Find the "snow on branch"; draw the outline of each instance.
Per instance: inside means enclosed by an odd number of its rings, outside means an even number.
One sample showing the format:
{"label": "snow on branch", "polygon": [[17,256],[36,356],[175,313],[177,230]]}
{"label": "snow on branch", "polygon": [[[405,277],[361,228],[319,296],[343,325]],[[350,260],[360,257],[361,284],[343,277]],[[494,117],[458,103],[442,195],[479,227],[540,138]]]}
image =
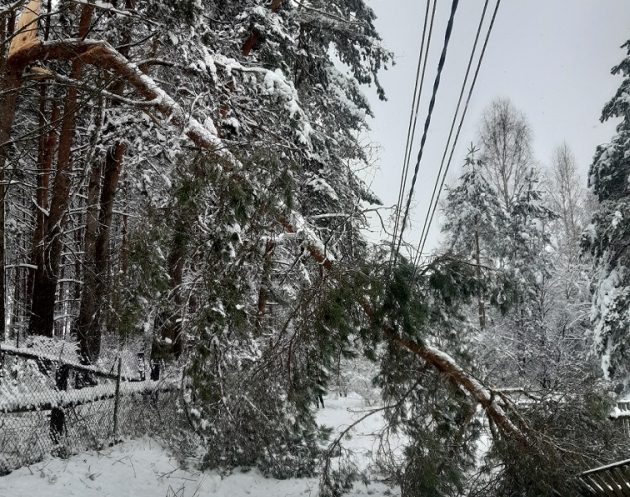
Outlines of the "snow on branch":
{"label": "snow on branch", "polygon": [[10,5],[6,6],[0,10],[0,16],[3,16],[20,8],[26,3],[26,0],[17,0],[17,1]]}
{"label": "snow on branch", "polygon": [[294,210],[291,214],[291,219],[281,219],[280,222],[288,233],[293,234],[297,234],[304,238],[305,247],[313,259],[325,268],[329,270],[333,269],[333,264],[334,258],[326,251],[326,247],[319,237],[302,216]]}
{"label": "snow on branch", "polygon": [[488,416],[499,428],[503,434],[525,446],[529,445],[528,439],[520,428],[513,423],[507,413],[497,403],[492,391],[466,371],[447,353],[427,344],[421,344],[401,336],[393,329],[386,325],[383,330],[386,337],[402,346],[422,359],[441,373],[447,379],[457,386],[465,391],[482,406]]}
{"label": "snow on branch", "polygon": [[159,86],[152,78],[142,72],[137,65],[129,61],[106,41],[87,39],[65,39],[46,42],[37,41],[20,46],[10,53],[7,62],[16,73],[21,74],[24,67],[36,61],[53,60],[75,60],[114,72],[134,88],[142,97],[155,106],[166,121],[182,128],[182,132],[198,147],[214,152],[231,162],[236,163],[234,157],[229,153],[216,133],[213,123],[207,117],[205,126],[193,117],[187,114],[178,103],[163,90]]}
{"label": "snow on branch", "polygon": [[310,149],[312,146],[310,137],[313,132],[313,128],[309,123],[306,114],[300,105],[298,93],[294,85],[283,73],[280,69],[272,70],[261,67],[246,66],[232,58],[217,54],[211,55],[204,46],[204,59],[197,64],[205,66],[214,79],[216,76],[216,66],[221,67],[229,76],[233,72],[256,74],[262,76],[263,93],[269,96],[275,96],[281,101],[289,115],[290,119],[296,119],[300,125],[297,133],[300,143]]}
{"label": "snow on branch", "polygon": [[141,15],[134,11],[121,9],[116,7],[112,3],[96,0],[97,1],[79,0],[68,0],[69,2],[82,5],[89,5],[99,10],[103,10],[118,15],[126,17],[135,17],[140,19],[148,23],[155,25],[159,25],[160,24],[147,18]]}

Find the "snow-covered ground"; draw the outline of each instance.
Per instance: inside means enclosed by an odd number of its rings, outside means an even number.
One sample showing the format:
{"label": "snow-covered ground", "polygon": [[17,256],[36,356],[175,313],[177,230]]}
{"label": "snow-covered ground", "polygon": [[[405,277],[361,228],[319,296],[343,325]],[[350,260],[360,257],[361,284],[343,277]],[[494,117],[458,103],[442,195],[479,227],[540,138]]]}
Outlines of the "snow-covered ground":
{"label": "snow-covered ground", "polygon": [[[288,497],[318,494],[318,478],[280,480],[265,478],[256,469],[245,472],[235,471],[230,475],[222,478],[217,472],[197,472],[193,470],[183,470],[162,446],[153,440],[146,438],[139,440],[132,440],[102,451],[93,451],[72,456],[68,459],[50,458],[42,462],[18,470],[0,479],[0,496],[23,497],[61,497],[69,496],[92,497],[255,497]],[[367,411],[362,398],[354,393],[346,397],[325,399],[326,408],[319,410],[318,417],[320,423],[332,427],[338,433]],[[343,446],[354,451],[359,466],[369,467],[376,447],[375,435],[383,426],[383,418],[377,413],[367,418],[353,429]],[[380,483],[374,483],[369,486],[356,485],[350,496],[370,495],[375,497],[399,495],[399,490]]]}

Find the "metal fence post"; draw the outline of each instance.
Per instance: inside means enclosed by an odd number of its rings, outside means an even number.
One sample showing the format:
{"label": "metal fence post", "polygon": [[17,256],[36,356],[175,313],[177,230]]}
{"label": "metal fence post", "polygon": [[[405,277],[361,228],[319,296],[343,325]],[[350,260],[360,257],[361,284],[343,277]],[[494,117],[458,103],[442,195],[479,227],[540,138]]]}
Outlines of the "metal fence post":
{"label": "metal fence post", "polygon": [[121,359],[119,356],[118,362],[117,375],[115,393],[114,407],[113,420],[113,438],[115,442],[118,432],[118,419],[120,399],[120,394],[121,372]]}

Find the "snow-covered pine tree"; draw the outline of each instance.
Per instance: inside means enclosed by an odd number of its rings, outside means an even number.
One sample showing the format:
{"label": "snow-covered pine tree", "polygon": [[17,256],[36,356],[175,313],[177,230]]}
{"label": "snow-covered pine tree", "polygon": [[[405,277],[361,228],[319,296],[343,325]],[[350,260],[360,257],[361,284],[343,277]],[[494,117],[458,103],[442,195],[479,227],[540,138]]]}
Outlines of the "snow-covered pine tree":
{"label": "snow-covered pine tree", "polygon": [[630,161],[629,157],[630,143],[630,101],[628,97],[630,90],[630,41],[622,45],[626,52],[626,58],[612,69],[612,73],[624,77],[620,87],[603,109],[601,120],[620,119],[615,135],[609,143],[597,147],[589,173],[589,184],[599,203],[583,238],[583,246],[593,257],[595,269],[593,292],[592,320],[594,325],[593,337],[595,347],[601,358],[601,365],[606,375],[613,379],[627,383],[630,371],[628,360],[630,356],[630,338],[628,331],[630,324],[630,252],[628,248],[630,244]]}
{"label": "snow-covered pine tree", "polygon": [[[90,330],[81,354],[91,362],[144,338],[155,362],[181,357],[194,392],[186,406],[210,448],[206,461],[212,466],[259,465],[264,471],[283,476],[313,472],[318,449],[312,411],[316,395],[326,389],[333,359],[351,351],[350,334],[357,331],[343,305],[347,296],[333,274],[342,273],[367,251],[360,234],[365,204],[376,200],[354,173],[353,166],[367,160],[358,138],[371,111],[359,85],[377,82],[376,75],[391,58],[380,46],[372,11],[361,1],[310,2],[125,0],[110,4],[62,2],[44,17],[51,28],[39,32],[35,50],[12,58],[13,91],[3,93],[2,148],[3,172],[25,171],[24,192],[11,185],[6,195],[10,225],[19,221],[21,200],[37,193],[39,202],[22,232],[6,237],[15,259],[31,252],[15,244],[32,244],[33,260],[15,260],[14,268],[34,261],[37,284],[22,292],[22,274],[10,273],[11,306],[29,307],[33,333],[63,336]],[[42,156],[37,168],[22,166],[26,156]],[[53,95],[66,100],[65,111],[55,108]],[[43,137],[34,137],[32,131],[41,117]],[[12,136],[29,136],[9,151]],[[46,160],[46,142],[59,153]],[[104,256],[98,264],[95,259],[98,238]]]}
{"label": "snow-covered pine tree", "polygon": [[[157,337],[158,354],[167,356],[179,329],[186,338],[189,362],[186,370],[195,390],[189,409],[208,442],[208,466],[256,465],[278,476],[311,473],[315,468],[317,430],[311,413],[317,395],[326,389],[334,358],[351,351],[350,334],[355,331],[344,308],[346,296],[334,275],[365,255],[366,246],[359,233],[364,205],[376,200],[353,172],[352,164],[365,162],[366,156],[358,140],[370,111],[358,84],[373,82],[378,69],[390,58],[379,46],[371,12],[363,3],[339,1],[332,4],[282,4],[276,9],[263,2],[230,3],[218,2],[192,3],[186,8],[146,2],[147,15],[159,16],[169,28],[157,57],[147,63],[163,81],[176,74],[169,91],[176,95],[185,85],[196,98],[197,108],[211,109],[219,136],[241,165],[218,167],[211,155],[186,150],[180,144],[166,155],[172,165],[163,162],[165,181],[145,173],[135,175],[152,186],[140,208],[147,213],[156,250],[148,254],[142,243],[148,223],[130,225],[130,235],[138,252],[130,252],[129,285],[122,285],[128,295],[126,310],[136,317],[122,320],[134,326],[143,315]],[[339,71],[331,57],[330,46],[350,70],[350,77]],[[321,260],[304,255],[306,247],[316,248]],[[335,272],[329,272],[330,261],[336,261]]]}
{"label": "snow-covered pine tree", "polygon": [[483,165],[476,155],[478,151],[471,145],[464,163],[464,172],[458,179],[456,185],[448,190],[443,209],[444,219],[442,230],[446,235],[446,249],[474,265],[481,291],[477,297],[477,310],[479,326],[482,329],[486,327],[486,297],[482,287],[487,286],[492,275],[485,268],[494,264],[494,247],[500,235],[500,231],[506,223],[506,214],[500,203],[497,192],[481,173]]}
{"label": "snow-covered pine tree", "polygon": [[[449,190],[444,207],[446,246],[453,254],[475,267],[480,286],[475,311],[480,330],[480,340],[485,344],[478,350],[494,371],[503,371],[503,376],[494,380],[501,384],[535,380],[533,350],[538,342],[545,341],[543,330],[549,303],[543,301],[551,267],[548,244],[550,239],[549,223],[555,217],[547,207],[534,169],[518,173],[518,186],[507,187],[501,194],[491,181],[503,168],[513,172],[522,165],[508,163],[506,158],[502,167],[478,160],[471,151],[466,159],[464,173],[459,177],[455,186]],[[518,357],[518,364],[498,363],[499,358]],[[508,372],[517,369],[519,374],[512,376]],[[506,353],[497,354],[498,349]]]}

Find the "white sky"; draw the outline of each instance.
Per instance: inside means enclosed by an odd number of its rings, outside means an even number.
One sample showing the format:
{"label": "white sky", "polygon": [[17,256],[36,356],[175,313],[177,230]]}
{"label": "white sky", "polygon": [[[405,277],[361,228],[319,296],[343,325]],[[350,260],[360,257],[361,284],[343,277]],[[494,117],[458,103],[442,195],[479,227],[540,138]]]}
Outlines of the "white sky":
{"label": "white sky", "polygon": [[[630,0],[502,0],[471,103],[451,166],[450,180],[458,176],[467,146],[476,139],[479,119],[484,108],[496,97],[509,97],[517,108],[525,114],[532,128],[536,158],[544,166],[549,163],[554,148],[565,140],[576,156],[579,169],[585,179],[596,145],[608,141],[614,132],[614,123],[600,124],[599,119],[602,107],[619,86],[620,78],[611,76],[610,69],[625,56],[619,46],[630,38]],[[367,90],[376,117],[371,124],[371,138],[380,148],[379,169],[373,177],[372,187],[387,207],[393,205],[397,198],[423,20],[426,3],[421,0],[366,0],[378,17],[376,24],[386,47],[395,53],[396,65],[382,74],[381,81],[387,93],[388,102],[379,102],[374,91]],[[411,228],[405,232],[405,239],[414,243],[418,239],[443,151],[484,0],[460,0],[448,53],[414,197]],[[438,5],[415,143],[419,144],[451,4],[450,0],[438,0]],[[439,219],[435,219],[427,246],[434,247],[439,238]],[[486,20],[490,18],[495,2],[491,0]],[[413,167],[417,154],[417,146],[413,154]]]}

